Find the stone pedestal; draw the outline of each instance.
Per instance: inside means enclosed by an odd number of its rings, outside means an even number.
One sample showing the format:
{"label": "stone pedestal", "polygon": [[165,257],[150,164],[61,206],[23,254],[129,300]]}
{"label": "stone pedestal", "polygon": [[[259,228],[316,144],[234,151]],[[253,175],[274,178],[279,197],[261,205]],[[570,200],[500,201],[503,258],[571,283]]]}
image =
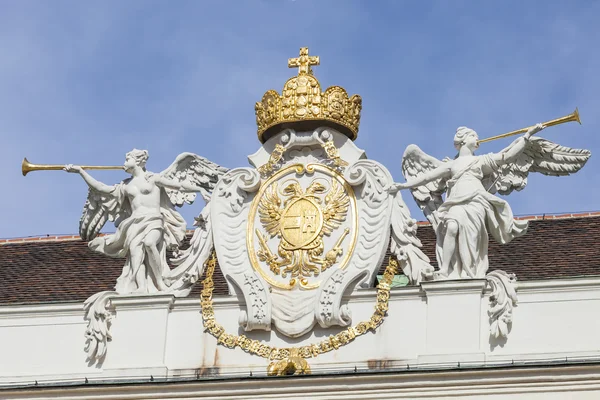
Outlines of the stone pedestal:
{"label": "stone pedestal", "polygon": [[452,280],[428,282],[422,282],[422,288],[426,294],[427,312],[426,353],[419,357],[419,362],[456,362],[483,361],[484,355],[481,346],[482,299],[486,281],[477,279],[478,280]]}
{"label": "stone pedestal", "polygon": [[165,365],[165,355],[167,330],[169,313],[174,301],[174,295],[136,296],[131,296],[121,296],[111,299],[111,304],[115,311],[111,332],[113,340],[109,343],[110,349],[110,355],[103,366],[104,369],[118,370],[123,369],[145,369],[144,375],[160,376],[167,373],[167,369]]}

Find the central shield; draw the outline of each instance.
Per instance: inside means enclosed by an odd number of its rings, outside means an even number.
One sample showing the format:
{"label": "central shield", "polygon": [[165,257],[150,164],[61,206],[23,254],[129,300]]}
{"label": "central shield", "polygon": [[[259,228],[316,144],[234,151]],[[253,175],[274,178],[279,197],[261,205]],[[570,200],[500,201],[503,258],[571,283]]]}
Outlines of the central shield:
{"label": "central shield", "polygon": [[310,290],[318,288],[331,269],[344,268],[354,248],[357,233],[356,224],[356,201],[353,189],[338,172],[324,165],[308,164],[296,164],[283,169],[263,182],[250,208],[247,242],[248,251],[253,268],[272,286],[281,289],[291,290],[297,287]]}
{"label": "central shield", "polygon": [[283,212],[282,217],[283,222],[281,232],[283,239],[292,247],[287,247],[287,250],[309,249],[318,236],[322,229],[323,215],[319,206],[312,200],[305,198],[301,198],[291,201]]}
{"label": "central shield", "polygon": [[309,332],[315,324],[325,328],[331,326],[348,326],[353,319],[343,297],[357,287],[372,287],[388,246],[392,200],[385,188],[393,182],[389,173],[382,165],[365,157],[364,152],[356,147],[348,137],[330,128],[320,128],[313,131],[296,132],[292,130],[281,131],[249,158],[253,167],[231,169],[220,181],[210,202],[210,220],[215,221],[212,236],[219,266],[231,291],[245,300],[238,321],[244,331],[276,329],[285,336],[298,337]]}

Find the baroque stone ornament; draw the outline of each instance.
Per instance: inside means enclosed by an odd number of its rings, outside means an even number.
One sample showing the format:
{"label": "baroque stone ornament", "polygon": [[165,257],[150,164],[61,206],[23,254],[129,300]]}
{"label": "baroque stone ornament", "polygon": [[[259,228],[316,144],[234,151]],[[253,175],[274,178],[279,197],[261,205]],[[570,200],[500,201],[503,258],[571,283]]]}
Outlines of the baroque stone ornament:
{"label": "baroque stone ornament", "polygon": [[[393,183],[391,175],[383,165],[366,158],[364,152],[353,143],[358,131],[359,109],[352,107],[353,101],[344,96],[339,108],[326,100],[310,67],[319,63],[319,59],[308,56],[308,50],[303,48],[299,59],[291,60],[290,66],[299,66],[298,76],[287,81],[282,98],[272,100],[276,103],[270,122],[265,122],[263,110],[257,106],[257,121],[262,147],[248,158],[253,168],[238,168],[228,171],[215,186],[210,212],[213,228],[214,245],[219,266],[229,285],[230,292],[238,295],[245,305],[239,318],[240,327],[246,331],[276,329],[287,337],[300,337],[318,325],[324,328],[351,325],[352,317],[348,306],[342,302],[342,297],[357,287],[371,288],[388,246],[392,229],[395,253],[402,267],[426,272],[432,269],[416,237],[416,225],[398,192],[392,196],[384,189]],[[334,107],[340,114],[323,114],[325,104]],[[314,112],[300,111],[300,107],[310,106]],[[393,214],[395,218],[393,226],[390,221]]]}
{"label": "baroque stone ornament", "polygon": [[[511,328],[513,309],[517,302],[515,276],[502,271],[488,272],[488,233],[502,244],[526,233],[527,223],[513,218],[509,205],[494,193],[508,194],[525,186],[529,171],[552,175],[568,175],[582,168],[591,154],[586,150],[571,149],[533,136],[545,126],[537,125],[501,152],[478,156],[473,155],[480,142],[474,130],[459,127],[454,141],[459,154],[454,160],[438,161],[411,144],[405,151],[401,168],[408,183],[395,184],[388,169],[376,161],[368,159],[356,143],[363,100],[357,94],[350,97],[344,89],[336,85],[323,91],[311,68],[321,63],[319,57],[309,56],[307,48],[301,48],[299,57],[288,60],[289,67],[298,67],[298,75],[287,80],[281,95],[270,89],[255,107],[260,148],[248,158],[251,166],[227,169],[193,153],[181,153],[168,169],[157,175],[145,169],[148,153],[139,149],[128,153],[123,167],[64,166],[65,171],[79,173],[90,188],[80,224],[80,235],[94,251],[126,260],[114,291],[96,293],[85,302],[87,360],[100,366],[106,355],[116,297],[127,294],[187,296],[195,283],[205,274],[201,296],[201,311],[205,331],[216,338],[218,344],[231,349],[238,348],[268,360],[268,375],[310,374],[307,359],[338,349],[362,335],[377,330],[387,314],[390,289],[396,273],[401,270],[412,284],[438,279],[486,279],[490,288],[490,334],[493,339],[505,339]],[[228,332],[217,322],[212,297],[214,286],[213,275],[218,265],[226,281],[230,294],[239,297],[238,323],[243,335]],[[401,189],[409,188],[436,232],[439,271],[435,272],[417,237],[417,225],[403,199]],[[374,312],[368,320],[355,323],[345,294],[375,287],[377,274],[388,250],[392,253],[384,274],[378,284]],[[279,348],[251,336],[276,329],[276,336],[297,344],[316,327],[337,329],[337,333],[310,344]],[[196,228],[186,250],[179,249],[186,234],[186,223],[175,208],[192,203],[198,191],[207,203],[194,222]],[[111,187],[97,181],[83,170],[122,168],[133,176]],[[116,234],[98,235],[107,221],[114,221]],[[23,171],[58,168],[23,162]],[[546,124],[567,122],[560,119]]]}
{"label": "baroque stone ornament", "polygon": [[[163,173],[155,174],[145,170],[148,151],[135,149],[127,154],[123,169],[133,176],[112,187],[97,181],[84,171],[84,167],[68,165],[63,168],[68,172],[79,173],[90,188],[80,223],[80,237],[87,241],[90,249],[114,258],[125,258],[123,272],[116,282],[115,291],[100,292],[87,299],[84,304],[85,318],[87,322],[85,350],[89,364],[101,365],[106,355],[107,345],[111,339],[110,328],[113,313],[110,307],[110,300],[116,296],[134,293],[140,294],[169,293],[179,297],[187,296],[194,284],[202,274],[202,268],[212,249],[212,234],[209,221],[206,217],[209,210],[210,194],[219,178],[228,170],[194,153],[182,153]],[[186,222],[174,208],[185,203],[191,204],[195,200],[196,192],[200,192],[207,204],[195,224],[197,228],[191,240],[190,247],[181,253],[178,249],[186,234]],[[114,222],[117,229],[115,235],[97,236],[105,223],[110,220]],[[167,261],[167,250],[173,251],[174,256],[170,261],[175,266],[172,270]]]}
{"label": "baroque stone ornament", "polygon": [[[179,247],[186,234],[186,222],[174,208],[185,203],[191,204],[195,200],[196,192],[200,192],[207,202],[210,198],[210,192],[218,180],[228,170],[202,157],[191,153],[181,153],[168,169],[157,175],[146,170],[148,151],[135,149],[127,154],[123,169],[133,176],[120,183],[110,186],[95,180],[80,166],[67,165],[64,169],[68,172],[79,173],[89,186],[89,192],[80,223],[80,235],[83,240],[89,241],[88,246],[94,251],[116,258],[126,258],[122,274],[117,280],[115,290],[117,294],[142,293],[172,293],[178,296],[186,296],[191,288],[192,281],[189,275],[200,276],[195,263],[171,270],[167,262],[167,250],[171,250],[176,256],[175,264],[179,263]],[[117,230],[114,235],[97,236],[105,223],[112,220]]]}
{"label": "baroque stone ornament", "polygon": [[108,344],[112,339],[110,332],[111,322],[114,316],[114,311],[110,306],[110,299],[119,295],[113,291],[103,291],[90,296],[84,303],[85,319],[87,322],[87,327],[85,333],[86,340],[85,349],[89,365],[100,364],[104,361],[106,354]]}
{"label": "baroque stone ornament", "polygon": [[[474,130],[464,127],[458,127],[453,142],[459,154],[453,159],[438,160],[426,154],[416,145],[408,146],[403,156],[402,170],[408,182],[392,185],[391,191],[408,188],[437,233],[436,253],[440,269],[435,276],[440,279],[457,279],[484,278],[488,271],[488,233],[499,243],[504,244],[526,233],[528,222],[515,219],[508,203],[494,194],[508,195],[515,190],[520,191],[526,186],[528,173],[533,172],[554,176],[570,175],[578,171],[585,165],[591,154],[588,150],[569,148],[532,136],[544,128],[543,124],[537,124],[500,152],[481,155],[473,154],[479,146],[478,134]],[[446,199],[441,198],[446,192]]]}
{"label": "baroque stone ornament", "polygon": [[[107,345],[111,339],[110,328],[113,315],[111,300],[122,295],[171,294],[177,297],[186,297],[203,272],[203,267],[213,248],[211,221],[209,217],[211,193],[217,181],[229,170],[193,153],[181,153],[168,168],[159,174],[146,171],[148,151],[135,149],[126,154],[124,166],[35,165],[24,159],[22,166],[23,175],[36,170],[62,170],[80,174],[89,187],[88,196],[79,225],[80,238],[87,241],[90,249],[110,257],[125,258],[125,264],[115,286],[115,291],[103,291],[90,296],[84,303],[85,320],[87,321],[85,350],[89,364],[101,365],[106,355]],[[179,248],[186,234],[186,222],[174,208],[193,203],[199,191],[207,204],[195,222],[196,229],[187,249],[181,252]],[[111,186],[98,181],[86,173],[87,169],[107,170],[112,169],[121,169],[131,174],[130,178]],[[108,220],[114,222],[116,233],[107,235],[98,235]],[[167,251],[173,255],[169,260]]]}
{"label": "baroque stone ornament", "polygon": [[488,284],[491,288],[492,292],[489,299],[491,308],[487,311],[490,319],[490,334],[492,338],[497,339],[499,338],[506,339],[510,330],[512,323],[512,312],[518,301],[517,297],[515,284],[517,279],[515,274],[510,274],[500,270],[496,270],[489,273],[486,277]]}
{"label": "baroque stone ornament", "polygon": [[[210,219],[220,222],[213,225],[214,244],[220,267],[230,286],[230,292],[240,295],[247,308],[241,310],[240,325],[245,331],[276,329],[288,337],[298,337],[307,333],[317,324],[322,327],[351,325],[352,319],[348,306],[342,303],[342,296],[357,287],[371,287],[388,247],[392,214],[396,216],[393,228],[395,248],[401,264],[422,270],[431,269],[427,257],[421,252],[416,233],[416,226],[399,194],[391,195],[384,189],[393,182],[390,174],[380,163],[367,159],[348,137],[329,127],[320,127],[315,130],[298,132],[288,128],[273,137],[249,158],[255,168],[235,168],[226,173],[216,185],[211,203]],[[270,165],[269,169],[260,170],[263,165]],[[275,162],[272,151],[277,151]]]}
{"label": "baroque stone ornament", "polygon": [[[453,159],[438,160],[426,154],[417,145],[409,145],[405,150],[402,162],[402,170],[407,182],[393,185],[388,189],[392,194],[402,189],[410,189],[416,202],[423,211],[436,233],[436,254],[440,268],[432,277],[429,270],[425,275],[410,270],[407,274],[413,282],[417,282],[421,276],[426,275],[433,279],[486,279],[493,292],[490,298],[490,333],[493,338],[506,338],[512,322],[512,310],[517,301],[514,275],[498,270],[488,273],[488,234],[500,243],[505,244],[526,233],[528,225],[527,221],[515,219],[508,203],[494,194],[507,195],[526,186],[528,174],[534,172],[554,176],[563,176],[575,173],[585,165],[591,154],[588,150],[565,147],[533,135],[545,128],[546,124],[538,125],[480,141],[477,132],[467,127],[459,127],[454,137],[454,144],[459,154]],[[500,152],[481,155],[474,154],[480,143],[516,134],[526,132]],[[577,109],[573,114],[545,123],[551,125],[579,120]]]}
{"label": "baroque stone ornament", "polygon": [[214,255],[205,262],[206,277],[202,283],[201,299],[202,315],[205,330],[217,339],[217,343],[231,349],[239,348],[248,353],[270,360],[266,373],[271,376],[292,375],[303,375],[312,373],[310,367],[306,359],[316,357],[321,354],[336,350],[350,343],[360,336],[375,331],[382,324],[388,309],[390,290],[394,276],[398,270],[398,262],[392,257],[378,286],[375,309],[369,320],[363,321],[352,327],[347,328],[336,334],[316,343],[299,347],[283,348],[277,348],[255,339],[251,339],[244,335],[236,335],[225,332],[225,329],[216,320],[212,298],[214,287],[213,276],[217,261]]}

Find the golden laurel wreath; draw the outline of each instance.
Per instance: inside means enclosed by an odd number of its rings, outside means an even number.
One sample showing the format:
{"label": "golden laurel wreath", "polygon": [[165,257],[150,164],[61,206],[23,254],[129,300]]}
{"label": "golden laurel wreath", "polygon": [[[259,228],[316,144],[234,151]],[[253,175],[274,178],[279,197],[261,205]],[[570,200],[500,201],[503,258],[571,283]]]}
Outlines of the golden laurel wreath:
{"label": "golden laurel wreath", "polygon": [[299,347],[279,348],[269,346],[263,342],[249,338],[244,335],[234,335],[226,333],[223,327],[216,322],[212,298],[214,286],[213,276],[217,261],[214,251],[205,264],[206,276],[202,283],[203,287],[200,295],[202,316],[205,330],[218,339],[217,343],[232,349],[239,347],[246,352],[271,360],[267,371],[268,375],[310,374],[311,370],[306,360],[339,348],[351,342],[357,337],[374,330],[381,325],[388,309],[390,287],[394,276],[398,270],[398,261],[394,258],[390,258],[389,263],[378,286],[375,310],[370,319],[359,323],[353,327],[348,328],[318,343]]}

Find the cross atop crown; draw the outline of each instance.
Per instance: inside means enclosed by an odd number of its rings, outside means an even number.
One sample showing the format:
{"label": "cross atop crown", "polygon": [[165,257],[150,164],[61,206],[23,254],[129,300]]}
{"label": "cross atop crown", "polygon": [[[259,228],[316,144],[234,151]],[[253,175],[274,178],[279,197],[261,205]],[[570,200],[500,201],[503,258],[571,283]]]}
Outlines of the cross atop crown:
{"label": "cross atop crown", "polygon": [[288,68],[298,67],[298,75],[308,74],[312,75],[312,71],[311,66],[315,66],[320,64],[319,56],[309,56],[308,50],[307,46],[300,49],[299,57],[293,58],[288,59]]}

